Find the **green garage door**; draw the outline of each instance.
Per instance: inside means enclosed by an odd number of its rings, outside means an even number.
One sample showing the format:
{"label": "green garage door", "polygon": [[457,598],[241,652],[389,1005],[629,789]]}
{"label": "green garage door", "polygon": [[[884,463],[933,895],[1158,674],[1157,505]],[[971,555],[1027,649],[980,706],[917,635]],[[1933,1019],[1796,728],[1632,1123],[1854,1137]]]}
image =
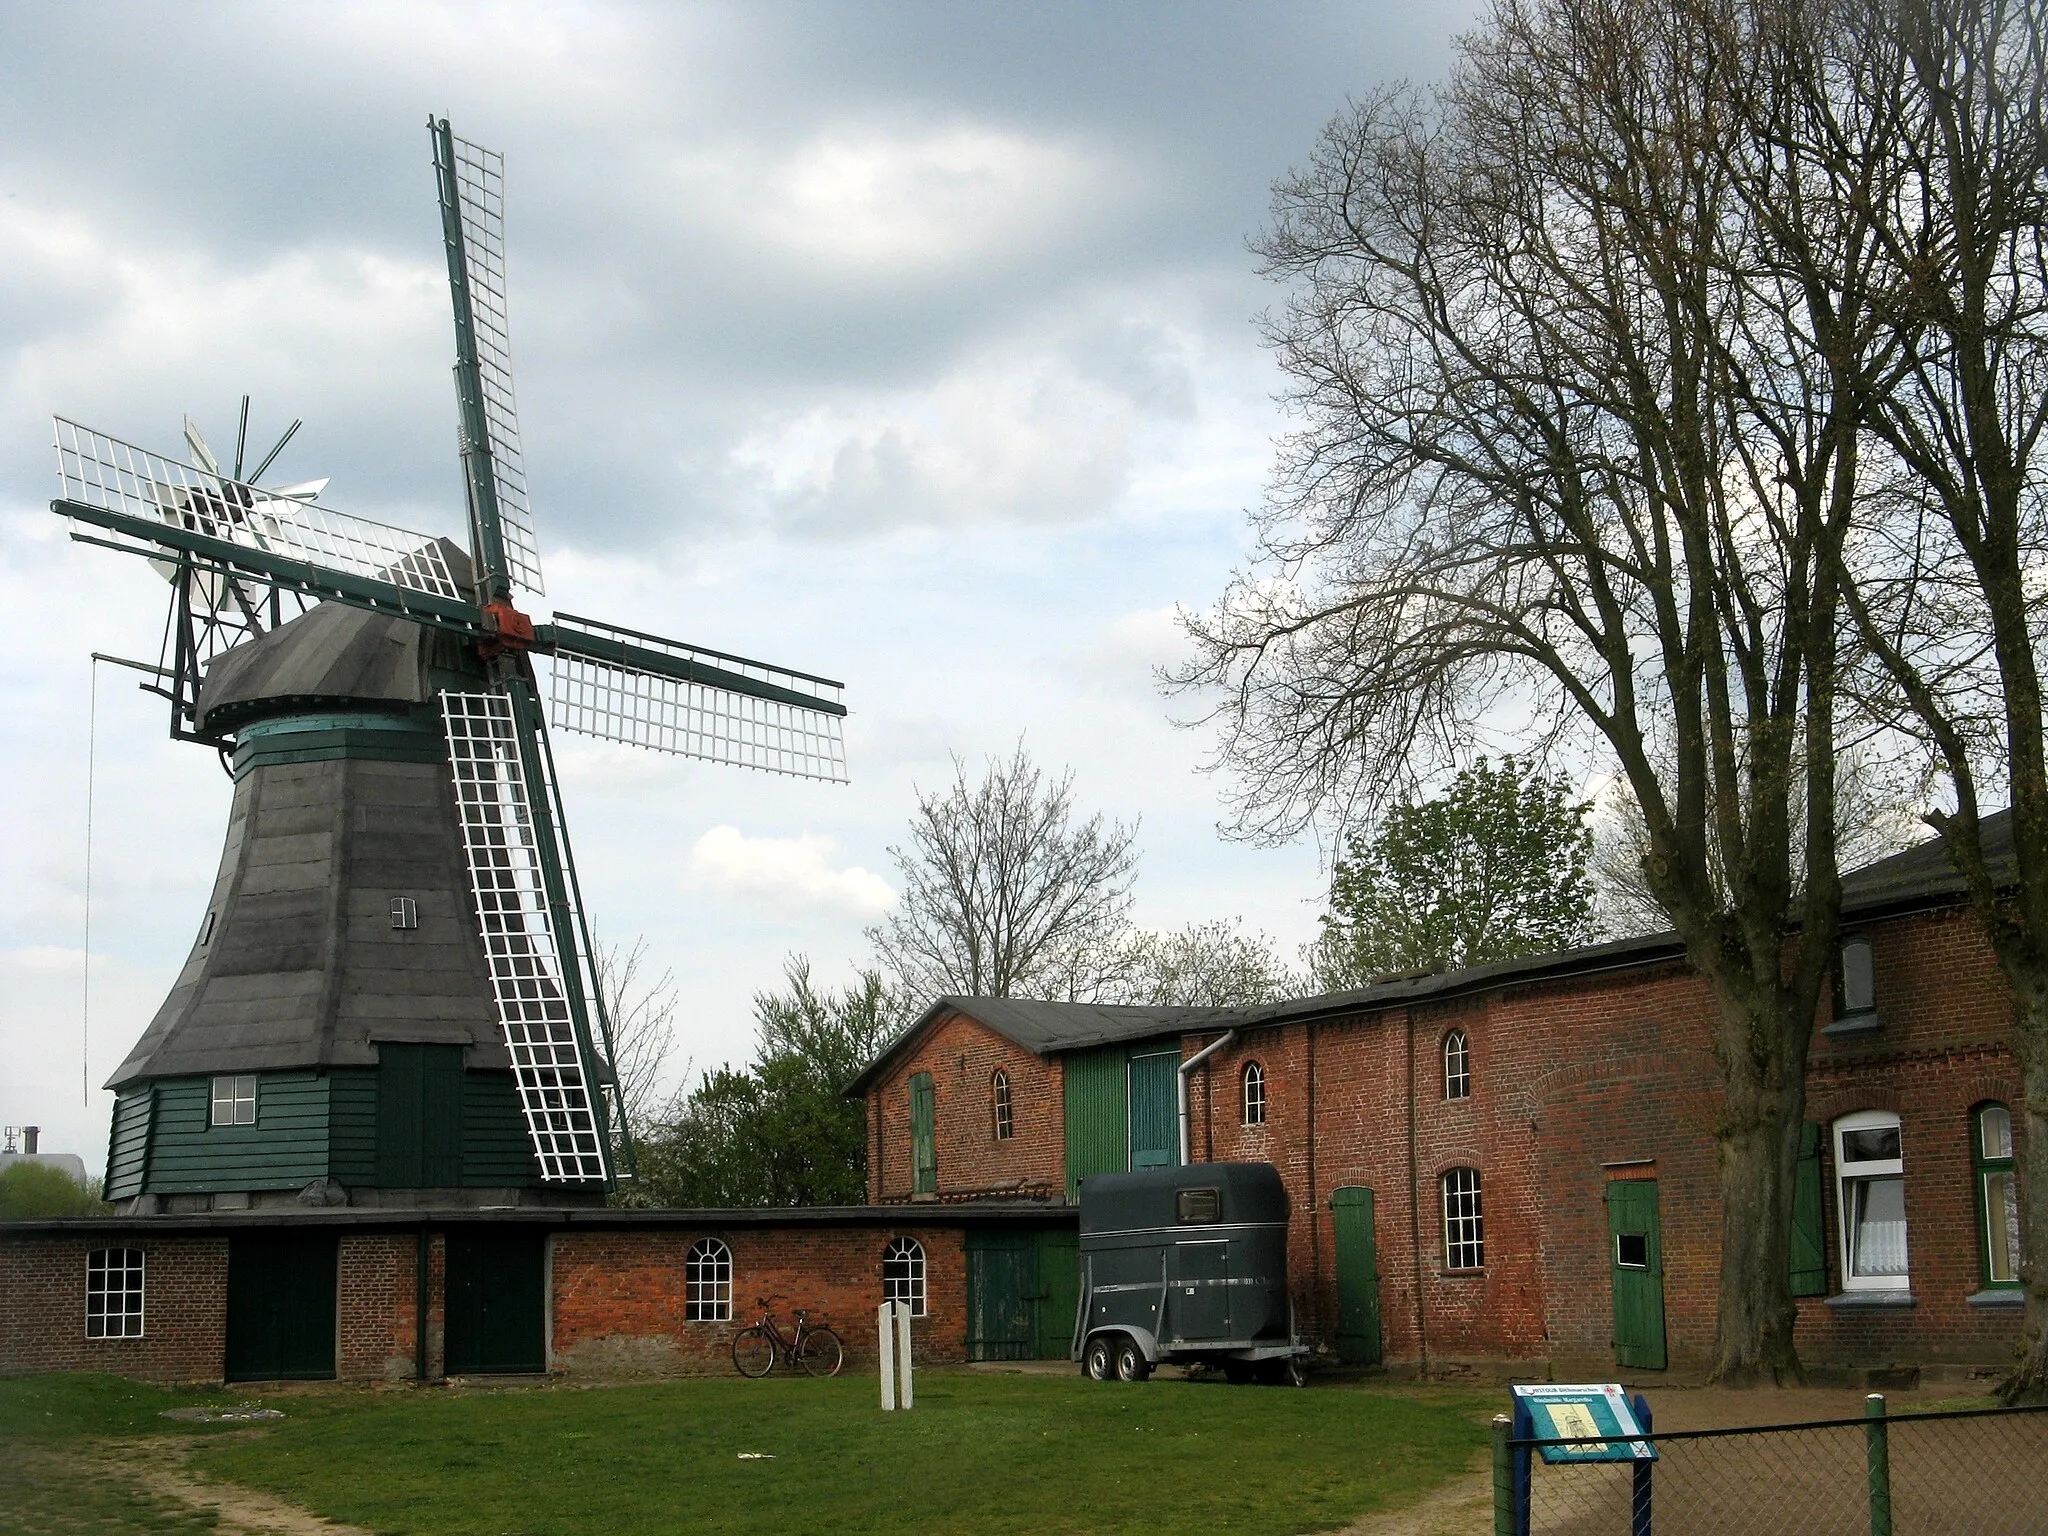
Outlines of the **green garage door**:
{"label": "green garage door", "polygon": [[1078,1232],[1073,1228],[1043,1228],[1037,1234],[1038,1294],[1036,1327],[1038,1359],[1069,1359],[1079,1300]]}
{"label": "green garage door", "polygon": [[1036,1244],[1030,1230],[969,1230],[966,1237],[969,1360],[1023,1360],[1035,1354],[1034,1322],[1039,1287]]}
{"label": "green garage door", "polygon": [[285,1379],[332,1379],[335,1375],[336,1298],[339,1238],[332,1232],[288,1230],[234,1233],[230,1238],[226,1317],[225,1378],[230,1381]]}
{"label": "green garage door", "polygon": [[501,1373],[542,1373],[545,1369],[545,1234],[534,1230],[484,1229],[450,1231],[446,1243],[446,1372],[451,1375]]}
{"label": "green garage door", "polygon": [[1374,1195],[1369,1188],[1349,1186],[1336,1189],[1331,1196],[1339,1298],[1338,1349],[1340,1359],[1347,1364],[1375,1365],[1381,1363],[1380,1280],[1377,1270]]}

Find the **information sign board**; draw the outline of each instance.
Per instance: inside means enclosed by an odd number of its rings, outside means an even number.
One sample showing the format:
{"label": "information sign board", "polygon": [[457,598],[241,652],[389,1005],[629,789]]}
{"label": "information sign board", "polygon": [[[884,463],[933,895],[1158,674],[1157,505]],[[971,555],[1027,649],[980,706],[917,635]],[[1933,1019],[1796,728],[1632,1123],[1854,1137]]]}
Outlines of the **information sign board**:
{"label": "information sign board", "polygon": [[1534,1447],[1546,1464],[1612,1461],[1652,1461],[1658,1458],[1654,1445],[1637,1437],[1643,1433],[1622,1387],[1617,1384],[1574,1385],[1544,1384],[1513,1387],[1517,1438],[1582,1440],[1581,1444]]}

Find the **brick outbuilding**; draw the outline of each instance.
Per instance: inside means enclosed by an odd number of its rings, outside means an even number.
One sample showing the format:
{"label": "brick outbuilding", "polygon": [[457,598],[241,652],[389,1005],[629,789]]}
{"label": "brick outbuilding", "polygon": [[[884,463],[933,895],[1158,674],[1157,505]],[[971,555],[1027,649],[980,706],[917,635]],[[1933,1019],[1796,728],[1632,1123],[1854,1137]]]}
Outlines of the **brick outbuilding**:
{"label": "brick outbuilding", "polygon": [[[1674,936],[1663,933],[1255,1009],[1147,1009],[957,997],[940,999],[848,1089],[868,1102],[870,1200],[967,1202],[1019,1192],[1070,1197],[1089,1173],[1183,1161],[1264,1160],[1278,1167],[1291,1198],[1290,1278],[1303,1331],[1346,1356],[1437,1374],[1475,1370],[1607,1375],[1618,1369],[1697,1371],[1711,1358],[1721,1217],[1713,1128],[1720,1105],[1712,1000]],[[1966,1377],[2008,1364],[2020,1323],[2012,1149],[2019,1082],[2009,1047],[2012,1001],[1945,853],[1931,843],[1846,877],[1838,985],[1813,1038],[1793,1256],[1799,1350],[1810,1365],[1854,1372],[1941,1367]],[[1369,1341],[1357,1319],[1370,1301],[1378,1315]]]}

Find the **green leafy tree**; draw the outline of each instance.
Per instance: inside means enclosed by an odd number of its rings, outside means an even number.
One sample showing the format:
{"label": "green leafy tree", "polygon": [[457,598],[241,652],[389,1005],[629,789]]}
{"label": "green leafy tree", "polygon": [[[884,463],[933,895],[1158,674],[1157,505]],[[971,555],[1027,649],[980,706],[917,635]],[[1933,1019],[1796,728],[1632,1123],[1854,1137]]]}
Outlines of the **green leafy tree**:
{"label": "green leafy tree", "polygon": [[634,1205],[684,1207],[858,1204],[865,1198],[865,1108],[841,1091],[900,1024],[895,998],[877,971],[863,972],[851,987],[838,991],[818,987],[806,958],[793,955],[785,964],[785,989],[755,994],[758,1045],[754,1061],[746,1067],[720,1066],[679,1097],[645,1130],[639,1150],[639,1180],[624,1200]]}
{"label": "green leafy tree", "polygon": [[58,1218],[109,1214],[111,1208],[101,1200],[97,1181],[77,1179],[59,1168],[40,1163],[18,1162],[0,1172],[0,1219]]}
{"label": "green leafy tree", "polygon": [[1190,924],[1173,932],[1130,931],[1124,943],[1119,987],[1107,1000],[1151,1006],[1255,1006],[1304,994],[1305,982],[1281,956],[1272,938],[1263,932],[1246,930],[1241,921],[1214,920]]}
{"label": "green leafy tree", "polygon": [[1327,991],[1362,986],[1376,978],[1405,971],[1452,969],[1569,947],[1591,937],[1595,891],[1588,869],[1594,842],[1585,820],[1592,805],[1574,800],[1568,779],[1545,776],[1508,755],[1495,768],[1484,758],[1458,773],[1444,796],[1392,808],[1375,836],[1353,831],[1334,872],[1329,910],[1309,957],[1315,981]]}

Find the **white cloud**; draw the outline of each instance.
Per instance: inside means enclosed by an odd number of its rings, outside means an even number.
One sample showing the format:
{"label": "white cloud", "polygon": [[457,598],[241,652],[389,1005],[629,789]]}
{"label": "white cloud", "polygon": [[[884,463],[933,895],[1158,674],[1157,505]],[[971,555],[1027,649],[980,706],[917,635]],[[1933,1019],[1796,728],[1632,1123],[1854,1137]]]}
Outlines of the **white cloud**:
{"label": "white cloud", "polygon": [[749,837],[733,826],[713,826],[698,838],[691,851],[688,880],[694,886],[747,897],[833,910],[865,918],[878,915],[894,902],[894,893],[883,879],[859,866],[833,868],[832,859],[838,845],[832,837],[805,833],[790,837]]}
{"label": "white cloud", "polygon": [[1157,673],[1186,659],[1189,646],[1176,608],[1160,607],[1121,614],[1102,627],[1089,642],[1061,659],[1053,669],[1087,692],[1117,696],[1163,708],[1157,682]]}

